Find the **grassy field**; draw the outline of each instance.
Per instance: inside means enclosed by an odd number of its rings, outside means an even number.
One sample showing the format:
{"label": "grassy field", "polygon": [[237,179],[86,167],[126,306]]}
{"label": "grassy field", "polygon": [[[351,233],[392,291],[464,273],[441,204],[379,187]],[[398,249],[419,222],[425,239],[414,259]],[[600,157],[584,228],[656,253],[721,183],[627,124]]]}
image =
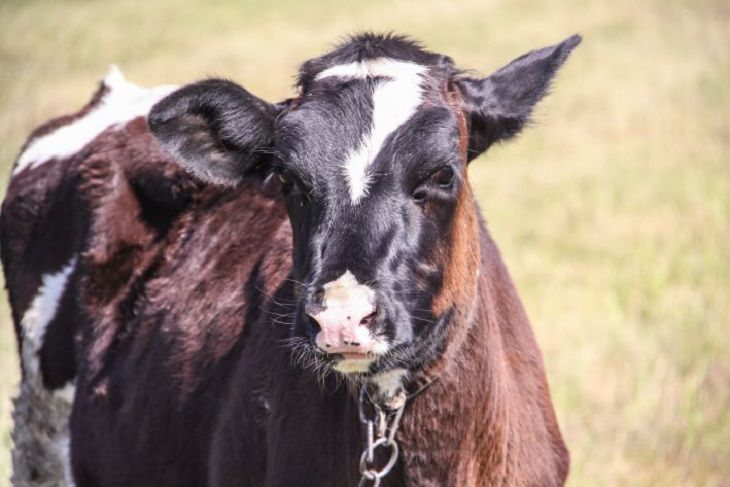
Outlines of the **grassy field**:
{"label": "grassy field", "polygon": [[[497,148],[473,163],[470,174],[493,234],[502,248],[532,320],[545,355],[555,404],[573,458],[570,486],[730,485],[730,121],[730,7],[725,1],[627,0],[598,1],[572,0],[542,2],[478,0],[443,2],[434,0],[346,2],[332,0],[273,2],[266,1],[180,2],[169,0],[116,2],[5,0],[0,4],[0,186],[4,188],[11,163],[29,130],[49,117],[75,109],[86,101],[111,62],[119,64],[129,78],[144,84],[181,83],[214,73],[231,77],[259,95],[275,101],[289,96],[297,63],[322,51],[343,35],[361,29],[392,30],[412,34],[433,49],[452,55],[461,65],[487,73],[529,49],[555,42],[577,31],[585,39],[558,78],[551,97],[540,108],[535,125],[517,142]],[[0,486],[6,485],[10,470],[10,407],[18,379],[12,327],[3,297],[0,319]]]}

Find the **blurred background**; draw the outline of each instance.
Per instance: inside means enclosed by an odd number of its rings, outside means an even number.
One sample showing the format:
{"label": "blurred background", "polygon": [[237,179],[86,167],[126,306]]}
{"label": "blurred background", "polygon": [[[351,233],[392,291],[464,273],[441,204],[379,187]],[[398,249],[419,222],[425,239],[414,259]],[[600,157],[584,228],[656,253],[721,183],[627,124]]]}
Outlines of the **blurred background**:
{"label": "blurred background", "polygon": [[[342,36],[360,30],[395,31],[412,35],[433,50],[451,55],[459,65],[487,74],[528,50],[557,42],[577,31],[585,37],[555,82],[552,94],[539,108],[534,126],[512,143],[494,148],[471,164],[470,177],[494,237],[499,244],[530,315],[546,361],[554,403],[573,459],[570,486],[730,485],[730,4],[725,0],[572,0],[533,2],[518,0],[402,1],[172,1],[1,0],[0,11],[0,191],[4,191],[12,162],[29,131],[50,117],[76,110],[91,96],[110,63],[117,63],[130,80],[143,84],[183,83],[213,74],[231,77],[259,96],[275,101],[291,96],[297,64],[330,48]],[[10,469],[10,411],[19,376],[12,328],[4,293],[0,312],[0,486],[7,486]]]}

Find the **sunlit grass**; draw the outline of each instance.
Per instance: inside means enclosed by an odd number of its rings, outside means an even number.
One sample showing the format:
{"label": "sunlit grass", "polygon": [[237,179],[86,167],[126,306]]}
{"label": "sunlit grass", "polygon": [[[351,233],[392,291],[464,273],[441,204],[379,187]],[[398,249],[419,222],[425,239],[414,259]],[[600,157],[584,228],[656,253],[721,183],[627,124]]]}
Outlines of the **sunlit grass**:
{"label": "sunlit grass", "polygon": [[[730,11],[723,1],[546,1],[467,1],[345,2],[185,1],[52,2],[7,0],[0,5],[0,156],[3,180],[26,134],[38,123],[83,104],[110,63],[118,63],[131,79],[148,84],[188,81],[214,73],[233,78],[257,94],[273,100],[289,97],[297,63],[324,50],[344,34],[363,29],[409,32],[435,50],[450,54],[462,65],[486,73],[531,48],[550,44],[578,31],[586,38],[557,80],[552,97],[540,107],[536,122],[518,142],[496,148],[472,164],[471,177],[494,237],[500,245],[533,321],[546,360],[554,401],[573,459],[570,483],[575,486],[668,485],[726,485],[730,476],[730,290]],[[12,328],[3,302],[0,347],[0,486],[9,475],[10,398],[18,378]]]}

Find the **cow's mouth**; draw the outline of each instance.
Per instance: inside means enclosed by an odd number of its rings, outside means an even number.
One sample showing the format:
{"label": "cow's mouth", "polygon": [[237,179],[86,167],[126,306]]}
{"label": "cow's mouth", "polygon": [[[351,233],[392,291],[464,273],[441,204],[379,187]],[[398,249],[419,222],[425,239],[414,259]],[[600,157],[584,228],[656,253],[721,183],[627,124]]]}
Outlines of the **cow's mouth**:
{"label": "cow's mouth", "polygon": [[368,360],[372,358],[371,354],[365,353],[352,352],[349,352],[345,353],[341,353],[337,355],[339,355],[345,360]]}
{"label": "cow's mouth", "polygon": [[376,360],[371,353],[346,352],[342,353],[334,354],[333,358],[335,359],[332,365],[332,368],[337,371],[344,374],[360,374],[369,372],[371,364]]}

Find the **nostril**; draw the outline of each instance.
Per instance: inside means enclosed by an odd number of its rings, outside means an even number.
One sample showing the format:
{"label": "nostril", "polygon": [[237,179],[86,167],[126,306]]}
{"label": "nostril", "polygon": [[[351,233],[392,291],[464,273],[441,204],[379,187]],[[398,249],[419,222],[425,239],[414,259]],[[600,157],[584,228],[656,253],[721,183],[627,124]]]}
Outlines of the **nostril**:
{"label": "nostril", "polygon": [[361,325],[366,326],[370,326],[374,323],[376,315],[376,312],[374,312],[369,315],[361,319],[360,324]]}
{"label": "nostril", "polygon": [[315,332],[319,332],[321,331],[321,327],[318,321],[310,315],[307,315],[307,318],[310,325]]}

